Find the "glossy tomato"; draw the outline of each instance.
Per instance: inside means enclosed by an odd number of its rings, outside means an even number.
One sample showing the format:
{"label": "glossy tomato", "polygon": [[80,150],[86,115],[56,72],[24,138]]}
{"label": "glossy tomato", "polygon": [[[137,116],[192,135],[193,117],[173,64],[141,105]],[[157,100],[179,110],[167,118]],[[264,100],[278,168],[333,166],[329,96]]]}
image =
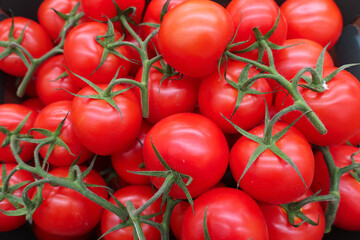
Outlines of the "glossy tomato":
{"label": "glossy tomato", "polygon": [[[44,231],[51,234],[66,236],[77,236],[88,233],[90,231],[99,223],[104,209],[99,205],[77,192],[71,189],[59,186],[53,186],[47,183],[43,186],[42,194],[43,200],[40,206],[37,208],[32,217],[35,224]],[[106,186],[106,184],[100,174],[93,170],[91,170],[89,174],[83,179],[85,183]],[[70,169],[66,167],[61,167],[48,172],[57,177],[67,177]],[[107,191],[101,187],[89,187],[90,191],[103,198],[107,198]],[[86,167],[80,167],[81,171],[85,171]]]}
{"label": "glossy tomato", "polygon": [[[46,31],[36,22],[27,18],[21,17],[14,17],[14,36],[17,40],[26,26],[21,44],[34,58],[38,58],[45,54],[53,48],[52,42]],[[15,53],[11,53],[11,54],[4,58],[0,60],[0,70],[14,76],[24,77],[27,71],[27,67]],[[0,22],[0,41],[8,41],[9,33],[12,23],[12,18],[8,18]],[[4,47],[0,47],[0,53],[4,52]]]}
{"label": "glossy tomato", "polygon": [[[225,67],[226,69],[226,78],[233,82],[237,83],[239,76],[246,65],[244,62],[229,62],[226,66],[224,65],[220,68],[221,80],[218,72],[215,72],[204,78],[201,83],[198,96],[198,101],[201,114],[205,115],[217,123],[220,128],[226,133],[238,133],[237,131],[221,114],[238,126],[246,130],[248,130],[263,122],[265,115],[265,102],[269,107],[272,103],[272,96],[271,89],[266,79],[258,79],[250,88],[264,93],[267,92],[269,93],[264,95],[258,94],[244,94],[239,107],[234,114],[236,102],[239,94],[242,94],[241,90],[239,91],[231,86],[225,79]],[[253,67],[249,72],[248,77],[250,78],[260,73]]]}
{"label": "glossy tomato", "polygon": [[[194,179],[187,188],[193,198],[210,188],[220,181],[226,170],[228,163],[229,151],[226,139],[218,126],[213,122],[207,118],[201,115],[193,113],[180,113],[169,116],[160,121],[150,130],[145,139],[143,149],[144,158],[146,170],[155,171],[165,170],[161,163],[157,158],[151,143],[152,142],[167,164],[176,171],[190,176]],[[176,198],[187,198],[179,186],[173,185],[169,195]],[[163,182],[165,178],[155,177],[151,177],[152,183],[159,188]]]}
{"label": "glossy tomato", "polygon": [[36,98],[31,98],[24,100],[26,101],[21,102],[21,105],[28,107],[34,111],[38,113],[39,113],[41,109],[45,106],[43,102],[38,98],[34,97]]}
{"label": "glossy tomato", "polygon": [[287,0],[281,5],[281,9],[288,23],[288,32],[287,37],[288,39],[295,38],[304,38],[312,40],[324,46],[325,46],[330,42],[329,49],[336,43],[342,31],[343,22],[340,10],[334,0],[304,0],[300,1],[296,0]]}
{"label": "glossy tomato", "polygon": [[248,195],[240,190],[231,188],[215,188],[202,194],[194,202],[194,215],[191,206],[187,209],[182,223],[181,240],[190,240],[204,239],[203,222],[205,214],[205,209],[207,212],[206,217],[207,223],[207,227],[210,239],[242,239],[265,240],[269,239],[266,223],[263,215],[257,203]]}
{"label": "glossy tomato", "polygon": [[178,71],[186,76],[195,77],[202,77],[207,75],[216,70],[218,65],[218,61],[221,57],[226,47],[233,36],[234,32],[233,25],[229,15],[225,9],[220,5],[211,1],[193,0],[191,1],[186,1],[176,6],[165,15],[159,31],[159,48],[166,62],[167,62]]}
{"label": "glossy tomato", "polygon": [[170,223],[169,221],[171,232],[175,235],[176,239],[180,240],[181,238],[181,230],[184,217],[187,208],[191,207],[190,203],[187,201],[182,201],[176,205],[173,210],[171,214]]}
{"label": "glossy tomato", "polygon": [[[274,144],[294,162],[305,182],[306,186],[299,175],[292,166],[269,149],[267,149],[259,155],[240,181],[239,180],[243,173],[252,155],[259,144],[243,136],[237,141],[231,150],[230,155],[230,168],[236,182],[239,182],[239,186],[252,197],[260,201],[277,204],[281,204],[290,202],[303,195],[311,185],[314,173],[314,156],[310,145],[302,134],[296,128],[292,127]],[[250,130],[250,133],[263,138],[264,130],[264,124]],[[278,122],[274,125],[272,136],[284,129],[288,125],[284,123]]]}

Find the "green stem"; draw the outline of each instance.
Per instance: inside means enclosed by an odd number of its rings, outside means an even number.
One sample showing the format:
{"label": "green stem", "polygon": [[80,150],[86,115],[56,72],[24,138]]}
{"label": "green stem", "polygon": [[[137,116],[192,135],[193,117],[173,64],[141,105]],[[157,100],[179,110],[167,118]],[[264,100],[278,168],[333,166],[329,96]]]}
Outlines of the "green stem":
{"label": "green stem", "polygon": [[163,220],[160,226],[161,238],[161,240],[168,240],[169,238],[169,230],[170,232],[169,224],[171,216],[172,213],[175,206],[183,200],[175,199],[177,200],[175,200],[168,196],[166,204],[166,209],[163,215]]}
{"label": "green stem", "polygon": [[16,172],[20,170],[21,169],[17,166],[13,169],[12,169],[6,177],[6,178],[2,180],[2,188],[3,186],[2,191],[3,193],[7,193],[9,188],[9,183],[10,179]]}
{"label": "green stem", "polygon": [[126,204],[126,208],[127,208],[130,215],[130,218],[132,222],[139,240],[146,240],[141,224],[139,216],[136,211],[135,207],[131,201],[127,201]]}

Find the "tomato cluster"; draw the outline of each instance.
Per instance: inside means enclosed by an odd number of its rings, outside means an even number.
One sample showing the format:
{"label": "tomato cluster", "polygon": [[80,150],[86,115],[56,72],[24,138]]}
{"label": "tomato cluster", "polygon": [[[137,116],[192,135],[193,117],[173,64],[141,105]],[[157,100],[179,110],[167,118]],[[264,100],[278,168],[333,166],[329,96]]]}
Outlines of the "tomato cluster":
{"label": "tomato cluster", "polygon": [[104,239],[232,239],[279,240],[298,239],[321,240],[333,225],[352,231],[359,231],[360,176],[358,151],[360,126],[360,82],[342,67],[336,67],[330,52],[342,31],[342,16],[333,0],[288,0],[280,6],[273,0],[232,0],[225,6],[209,0],[60,0],[44,0],[38,10],[39,23],[22,17],[12,17],[0,22],[0,70],[18,78],[17,100],[0,104],[0,156],[2,171],[0,178],[0,232],[13,231],[30,219],[38,239],[90,239],[95,235]]}

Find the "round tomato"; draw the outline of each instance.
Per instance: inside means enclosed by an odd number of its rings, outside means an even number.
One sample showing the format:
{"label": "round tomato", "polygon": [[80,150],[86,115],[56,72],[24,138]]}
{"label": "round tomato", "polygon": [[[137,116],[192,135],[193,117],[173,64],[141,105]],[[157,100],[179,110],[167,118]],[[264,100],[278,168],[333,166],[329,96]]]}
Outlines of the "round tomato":
{"label": "round tomato", "polygon": [[[134,204],[135,208],[139,208],[141,206],[151,198],[154,194],[152,187],[148,185],[130,185],[122,188],[114,193],[114,197],[118,200],[125,205],[126,201],[130,201]],[[107,210],[105,210],[101,220],[101,233],[103,234],[109,230],[122,222],[120,218],[113,213]],[[133,227],[126,227],[110,233],[104,236],[104,240],[133,240],[134,238],[133,231]],[[160,239],[160,231],[152,226],[147,224],[141,224],[146,240],[156,240]],[[148,215],[162,212],[161,205],[161,198],[159,198],[147,208],[143,211],[141,215]],[[160,223],[162,220],[162,214],[156,216],[149,219],[150,221],[154,221]],[[111,198],[110,203],[116,204],[114,198]]]}
{"label": "round tomato", "polygon": [[[259,155],[240,181],[239,180],[243,173],[252,155],[259,144],[243,136],[238,140],[232,148],[230,154],[230,168],[236,182],[239,182],[239,186],[252,197],[260,201],[276,204],[281,204],[290,202],[303,195],[311,185],[314,173],[314,158],[311,146],[300,132],[292,126],[275,144],[277,147],[291,159],[298,169],[304,181],[304,183],[301,178],[292,166],[269,149],[267,149]],[[264,133],[264,125],[260,125],[249,132],[259,137],[263,137]],[[288,126],[284,123],[278,122],[274,126],[272,135],[274,135]]]}
{"label": "round tomato", "polygon": [[[104,208],[72,189],[59,186],[54,186],[47,183],[43,186],[42,194],[43,200],[40,206],[37,208],[32,217],[35,224],[44,231],[50,234],[66,236],[77,236],[85,234],[92,230],[99,222],[101,218]],[[107,186],[101,175],[92,169],[89,174],[83,179],[84,183]],[[70,169],[66,167],[61,167],[48,172],[57,177],[67,177]],[[107,198],[107,191],[101,187],[89,187],[89,190],[103,198]],[[86,167],[80,167],[81,171],[85,171]]]}
{"label": "round tomato", "polygon": [[330,42],[329,49],[333,46],[341,35],[343,23],[342,16],[339,8],[333,0],[304,0],[300,1],[296,0],[287,0],[281,5],[281,9],[288,23],[288,32],[287,37],[288,39],[295,38],[304,38],[312,40],[324,46],[325,46]]}
{"label": "round tomato", "polygon": [[[242,94],[225,80],[225,67],[226,69],[226,78],[233,82],[237,83],[239,76],[246,65],[244,62],[229,62],[227,66],[223,65],[220,70],[221,76],[221,80],[218,72],[215,72],[206,77],[201,83],[198,96],[198,101],[201,114],[205,115],[217,123],[220,128],[226,133],[238,133],[237,131],[221,114],[238,126],[246,130],[248,130],[263,122],[265,115],[265,102],[269,107],[272,103],[272,93],[264,95],[248,94],[244,95],[240,104],[234,115],[232,115],[235,109],[237,99],[239,94]],[[262,78],[257,80],[250,88],[262,92],[271,92],[271,89],[266,79]],[[249,72],[248,77],[250,78],[260,73],[253,66]]]}
{"label": "round tomato", "polygon": [[178,71],[186,76],[195,77],[204,77],[217,69],[219,59],[221,58],[226,47],[233,36],[234,31],[232,22],[228,13],[222,6],[212,1],[193,0],[191,1],[186,1],[176,6],[165,15],[158,34],[159,42],[159,48],[166,62],[167,62]]}
{"label": "round tomato", "polygon": [[[168,165],[175,170],[187,175],[194,179],[187,188],[193,198],[215,185],[224,175],[228,165],[229,150],[225,136],[217,125],[207,118],[201,115],[193,113],[180,113],[169,116],[160,121],[150,130],[145,139],[143,148],[143,152],[146,170],[153,171],[158,171],[165,170],[161,163],[158,159],[152,146],[152,142],[160,154]],[[170,191],[169,195],[176,198],[187,198],[180,187],[175,184]],[[165,178],[155,177],[151,177],[152,182],[158,189],[162,184]]]}
{"label": "round tomato", "polygon": [[[22,41],[19,45],[23,46],[35,59],[40,57],[52,49],[53,45],[46,31],[36,22],[27,18],[21,17],[14,17],[14,38],[18,39],[26,26],[23,37]],[[15,53],[11,53],[11,54],[0,60],[0,70],[11,75],[15,76],[24,77],[27,71],[27,68],[20,58]],[[12,23],[12,18],[8,18],[0,22],[0,41],[8,41],[9,33]],[[0,54],[6,49],[4,47],[0,47]]]}
{"label": "round tomato", "polygon": [[183,240],[190,240],[204,239],[203,222],[205,215],[205,209],[207,212],[206,217],[207,223],[207,227],[210,239],[241,239],[264,240],[269,239],[266,223],[263,215],[257,203],[249,196],[240,190],[231,188],[215,188],[202,194],[194,202],[194,215],[191,206],[186,210],[182,225],[181,238]]}
{"label": "round tomato", "polygon": [[184,217],[187,208],[191,207],[190,203],[187,201],[182,201],[176,205],[173,209],[170,220],[170,227],[173,234],[175,235],[176,239],[180,240],[181,238],[181,230]]}
{"label": "round tomato", "polygon": [[32,228],[33,232],[35,235],[37,240],[89,240],[94,234],[94,232],[90,231],[90,232],[84,235],[76,236],[65,236],[53,234],[49,233],[44,231],[35,224],[32,224]]}
{"label": "round tomato", "polygon": [[27,107],[28,107],[34,111],[38,113],[39,113],[44,106],[44,104],[39,98],[35,97],[36,98],[31,98],[27,99],[20,104]]}

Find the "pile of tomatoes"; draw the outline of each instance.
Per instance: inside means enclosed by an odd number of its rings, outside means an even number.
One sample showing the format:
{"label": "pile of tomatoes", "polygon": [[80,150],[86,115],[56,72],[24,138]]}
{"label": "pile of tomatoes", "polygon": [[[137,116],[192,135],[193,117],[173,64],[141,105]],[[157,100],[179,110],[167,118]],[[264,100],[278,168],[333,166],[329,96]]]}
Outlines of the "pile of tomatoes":
{"label": "pile of tomatoes", "polygon": [[12,231],[30,220],[38,239],[91,239],[95,236],[108,240],[119,239],[185,239],[321,240],[333,225],[346,230],[360,231],[360,184],[360,159],[357,146],[360,142],[360,82],[342,67],[336,67],[330,52],[342,31],[342,15],[333,0],[287,0],[280,7],[274,0],[233,0],[224,5],[208,0],[66,0],[44,0],[38,10],[38,22],[22,17],[11,17],[0,22],[0,68],[17,86],[17,100],[9,100],[0,105],[0,157],[2,169],[0,195],[0,232]]}

